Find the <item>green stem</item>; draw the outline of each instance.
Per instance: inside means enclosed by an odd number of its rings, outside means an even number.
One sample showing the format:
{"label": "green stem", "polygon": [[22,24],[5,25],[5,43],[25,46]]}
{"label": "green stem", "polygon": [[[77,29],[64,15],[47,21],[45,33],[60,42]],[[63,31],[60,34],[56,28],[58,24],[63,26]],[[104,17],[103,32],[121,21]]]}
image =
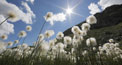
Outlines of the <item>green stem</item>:
{"label": "green stem", "polygon": [[10,18],[11,17],[7,17],[4,21],[0,23],[0,26]]}

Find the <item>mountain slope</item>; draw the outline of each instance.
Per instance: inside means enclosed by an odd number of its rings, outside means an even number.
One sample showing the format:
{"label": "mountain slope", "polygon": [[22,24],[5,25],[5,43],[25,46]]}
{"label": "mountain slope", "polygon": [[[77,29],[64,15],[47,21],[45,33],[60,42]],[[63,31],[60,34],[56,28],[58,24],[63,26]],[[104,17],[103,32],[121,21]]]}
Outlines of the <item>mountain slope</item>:
{"label": "mountain slope", "polygon": [[[103,12],[95,14],[95,16],[97,19],[97,24],[95,24],[91,26],[91,30],[88,32],[88,36],[86,37],[92,37],[90,36],[95,37],[96,37],[96,38],[99,42],[100,43],[104,43],[105,42],[110,38],[112,38],[116,40],[117,41],[118,41],[122,40],[122,5],[115,5],[111,6],[105,9]],[[72,35],[71,28],[67,30],[63,33],[66,35]],[[78,26],[80,27],[85,21],[77,25]]]}

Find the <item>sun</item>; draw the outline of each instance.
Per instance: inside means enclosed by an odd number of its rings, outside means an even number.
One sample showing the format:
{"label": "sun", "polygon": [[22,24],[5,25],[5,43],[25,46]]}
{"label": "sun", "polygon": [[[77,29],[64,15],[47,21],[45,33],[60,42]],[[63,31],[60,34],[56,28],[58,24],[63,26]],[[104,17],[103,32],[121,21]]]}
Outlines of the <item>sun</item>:
{"label": "sun", "polygon": [[71,8],[67,8],[66,11],[66,13],[70,15],[71,13],[72,15],[73,11]]}

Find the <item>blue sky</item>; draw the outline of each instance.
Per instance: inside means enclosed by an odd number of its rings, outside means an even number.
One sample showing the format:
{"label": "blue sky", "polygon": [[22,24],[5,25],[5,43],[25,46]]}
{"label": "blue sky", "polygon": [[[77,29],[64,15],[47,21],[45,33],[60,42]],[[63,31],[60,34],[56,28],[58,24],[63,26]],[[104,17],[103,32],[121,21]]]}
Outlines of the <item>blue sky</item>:
{"label": "blue sky", "polygon": [[[62,12],[66,13],[65,12],[63,9],[62,9],[58,7],[67,8],[67,0],[35,0],[35,2],[33,4],[29,3],[28,3],[30,7],[36,16],[35,20],[34,18],[33,20],[33,24],[31,24],[32,28],[33,28],[31,32],[28,33],[27,38],[25,42],[25,43],[29,43],[27,44],[32,45],[32,41],[33,43],[36,39],[40,29],[45,20],[44,21],[43,15],[44,17],[46,13],[49,12],[53,12],[55,14]],[[88,5],[89,6],[91,2],[96,3],[100,0],[68,0],[68,2],[70,6],[71,7],[75,6],[78,2],[81,2],[73,11],[83,16],[74,15],[76,14],[71,14],[71,16],[69,19],[68,15],[66,18],[68,19],[63,22],[58,22],[54,23],[54,25],[52,26],[48,23],[47,22],[44,28],[42,33],[44,33],[46,29],[47,30],[54,30],[56,35],[57,32],[62,31],[62,32],[71,27],[79,23],[80,23],[86,19],[86,16],[87,18],[90,14],[88,9]],[[17,39],[17,34],[20,32],[18,31],[25,30],[25,28],[27,24],[24,23],[20,21],[17,22],[13,23],[14,25],[14,34],[10,34],[7,41],[13,41]],[[23,0],[6,0],[9,2],[14,4],[19,7],[21,7],[21,1]],[[52,38],[52,39],[55,38],[55,35]]]}

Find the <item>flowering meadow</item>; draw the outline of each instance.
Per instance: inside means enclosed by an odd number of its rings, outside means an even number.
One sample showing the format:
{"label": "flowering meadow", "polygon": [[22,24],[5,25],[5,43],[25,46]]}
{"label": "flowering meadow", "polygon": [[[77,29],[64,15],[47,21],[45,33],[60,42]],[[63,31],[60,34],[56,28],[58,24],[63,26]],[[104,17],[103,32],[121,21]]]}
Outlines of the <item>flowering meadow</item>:
{"label": "flowering meadow", "polygon": [[[47,40],[55,34],[54,30],[46,30],[44,34],[41,33],[42,30],[45,25],[46,21],[49,21],[53,15],[51,12],[49,12],[44,16],[45,22],[41,28],[40,27],[40,32],[38,36],[36,41],[33,44],[33,46],[29,46],[28,44],[23,41],[27,39],[26,38],[28,33],[31,32],[32,28],[30,25],[26,26],[26,30],[23,30],[18,33],[18,39],[17,39],[13,42],[8,42],[6,43],[1,41],[0,44],[0,65],[121,65],[122,63],[122,51],[119,45],[120,44],[116,42],[111,38],[107,40],[109,41],[103,44],[99,45],[98,44],[96,38],[92,37],[90,37],[86,39],[87,33],[90,29],[91,25],[96,24],[97,22],[97,20],[95,16],[93,15],[89,15],[91,16],[87,17],[86,22],[81,25],[81,27],[75,26],[73,26],[71,30],[73,34],[74,35],[68,36],[66,36],[62,33],[64,32],[58,32],[58,33],[55,38],[56,39]],[[14,13],[10,13],[8,18],[7,18],[1,23],[0,24],[1,25],[8,19],[16,19],[16,15]],[[5,40],[9,37],[7,35],[2,35],[1,38],[0,36],[1,40]],[[21,39],[24,39],[22,42]]]}

